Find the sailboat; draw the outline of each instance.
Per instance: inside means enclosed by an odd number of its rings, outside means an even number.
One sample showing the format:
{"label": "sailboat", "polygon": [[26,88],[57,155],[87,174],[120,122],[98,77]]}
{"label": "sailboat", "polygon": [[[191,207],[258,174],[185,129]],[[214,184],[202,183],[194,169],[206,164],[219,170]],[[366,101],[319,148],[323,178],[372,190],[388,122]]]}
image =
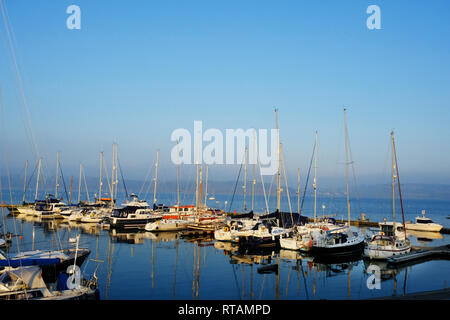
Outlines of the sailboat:
{"label": "sailboat", "polygon": [[338,227],[330,230],[324,230],[323,228],[314,230],[311,234],[310,247],[310,253],[317,256],[336,257],[360,255],[363,251],[364,247],[364,237],[359,233],[351,229],[351,220],[349,196],[348,167],[349,163],[348,156],[348,136],[346,116],[346,109],[344,109],[345,137],[346,165],[346,189],[347,207],[348,219],[347,226]]}
{"label": "sailboat", "polygon": [[[262,248],[278,247],[280,244],[280,239],[291,235],[294,222],[292,211],[289,213],[285,212],[281,212],[281,174],[282,152],[282,145],[280,142],[277,148],[278,152],[277,186],[277,210],[273,213],[258,217],[258,222],[251,230],[251,232],[246,232],[237,235],[240,251],[251,250]],[[278,131],[278,109],[275,109],[275,120],[276,128]],[[288,197],[289,205],[290,207],[290,202],[286,177],[286,173],[285,174],[286,190]],[[291,221],[289,222],[289,217]]]}
{"label": "sailboat", "polygon": [[[393,256],[403,255],[409,253],[411,249],[410,241],[407,237],[406,232],[402,198],[401,195],[401,191],[395,147],[394,138],[394,133],[391,131],[392,161],[392,186],[393,208],[393,222],[385,222],[380,223],[380,232],[377,234],[372,236],[369,241],[367,241],[364,251],[364,256],[365,256],[371,259],[386,259]],[[397,223],[395,220],[395,181],[397,178],[403,220],[403,224]]]}

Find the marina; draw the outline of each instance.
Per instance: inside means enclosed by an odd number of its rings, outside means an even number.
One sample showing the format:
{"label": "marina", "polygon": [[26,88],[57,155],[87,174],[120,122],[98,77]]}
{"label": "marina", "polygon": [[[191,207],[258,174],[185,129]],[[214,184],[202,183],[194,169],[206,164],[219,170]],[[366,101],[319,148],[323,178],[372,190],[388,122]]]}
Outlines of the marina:
{"label": "marina", "polygon": [[[372,300],[450,300],[450,119],[449,94],[450,47],[448,41],[449,20],[444,16],[450,6],[446,0],[408,2],[408,15],[404,4],[393,1],[379,4],[327,1],[287,1],[280,4],[272,1],[145,1],[132,3],[80,0],[72,5],[50,1],[0,0],[0,300],[13,301],[46,300],[96,300],[94,308],[106,301],[152,301],[141,310],[161,310],[165,316],[202,316],[257,315],[280,318],[270,307],[293,300],[291,316],[301,316],[304,309],[330,311],[335,318],[341,308],[310,307],[320,301],[349,301],[358,304]],[[24,307],[37,316],[38,309]],[[373,306],[366,310],[388,311]],[[394,310],[417,310],[400,306]]]}

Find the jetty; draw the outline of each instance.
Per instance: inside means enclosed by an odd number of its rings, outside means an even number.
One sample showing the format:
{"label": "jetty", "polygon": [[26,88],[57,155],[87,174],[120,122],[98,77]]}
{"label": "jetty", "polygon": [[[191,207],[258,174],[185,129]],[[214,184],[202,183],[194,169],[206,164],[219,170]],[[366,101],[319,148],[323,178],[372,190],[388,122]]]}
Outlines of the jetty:
{"label": "jetty", "polygon": [[429,291],[419,292],[415,293],[411,293],[404,295],[386,296],[388,297],[374,298],[369,300],[449,300],[450,298],[450,288],[444,288],[444,289]]}
{"label": "jetty", "polygon": [[450,245],[443,245],[445,246],[427,248],[423,247],[413,247],[410,253],[398,256],[394,256],[387,259],[389,265],[401,265],[414,263],[421,262],[434,259],[450,259]]}

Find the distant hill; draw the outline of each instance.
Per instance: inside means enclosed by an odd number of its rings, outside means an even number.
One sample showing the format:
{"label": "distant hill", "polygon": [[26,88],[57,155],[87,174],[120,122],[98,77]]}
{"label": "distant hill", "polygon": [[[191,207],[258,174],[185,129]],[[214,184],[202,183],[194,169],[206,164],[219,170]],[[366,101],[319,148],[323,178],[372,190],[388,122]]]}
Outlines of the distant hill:
{"label": "distant hill", "polygon": [[[407,183],[402,185],[402,195],[406,199],[450,200],[450,184],[429,184]],[[363,185],[359,185],[357,189],[352,185],[350,191],[351,195],[363,198],[381,199],[390,198],[392,194],[392,186],[389,184],[367,184]],[[236,181],[208,181],[208,194],[215,194],[230,195],[234,193],[243,194],[243,182],[240,180],[236,186]],[[126,180],[125,185],[129,194],[142,192],[153,193],[154,181],[148,179],[144,186],[144,181],[132,180]],[[337,197],[345,196],[345,185],[333,188],[318,185],[318,196],[323,197],[328,197],[332,196]],[[177,185],[176,181],[163,181],[158,181],[158,192],[169,193],[177,191]],[[185,180],[181,181],[180,191],[185,194],[195,194],[195,181]],[[91,194],[98,192],[98,178],[91,177],[86,179],[89,192]],[[40,189],[53,193],[55,188],[55,177],[48,179],[44,188],[44,183],[40,182]],[[275,194],[276,190],[276,180],[267,178],[265,182],[265,192]],[[15,190],[23,190],[23,181],[17,177],[11,177],[11,187]],[[257,182],[255,186],[255,195],[263,195],[263,189],[260,182]],[[72,192],[78,194],[78,179],[74,178],[72,188]],[[7,177],[2,177],[2,186],[3,190],[8,190],[8,181]],[[291,186],[289,189],[291,197],[296,197],[297,187]],[[35,179],[28,182],[27,190],[34,190],[35,186]],[[307,188],[306,196],[313,196],[313,190],[311,184]],[[70,180],[66,176],[65,186],[68,193],[70,188]],[[252,186],[250,180],[247,183],[247,194],[251,194]],[[103,192],[108,192],[108,186],[105,178],[103,185]],[[64,182],[60,181],[59,191],[64,193]],[[119,191],[124,191],[123,183],[119,178]],[[84,180],[82,186],[82,192],[85,192]],[[302,186],[301,195],[305,192]],[[396,186],[396,195],[398,190]]]}

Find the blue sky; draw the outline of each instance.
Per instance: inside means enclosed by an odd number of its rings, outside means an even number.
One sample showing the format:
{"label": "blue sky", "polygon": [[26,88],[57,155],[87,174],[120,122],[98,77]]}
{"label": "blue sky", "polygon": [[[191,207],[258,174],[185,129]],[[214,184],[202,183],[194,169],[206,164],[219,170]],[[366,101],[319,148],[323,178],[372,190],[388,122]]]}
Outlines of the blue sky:
{"label": "blue sky", "polygon": [[[447,0],[418,1],[154,1],[4,0],[16,41],[16,53],[40,153],[47,159],[49,174],[53,173],[57,150],[61,152],[64,168],[75,176],[81,160],[90,176],[98,171],[98,153],[103,150],[109,163],[113,140],[118,143],[122,167],[129,178],[142,178],[154,161],[156,149],[161,149],[162,174],[169,178],[175,176],[174,166],[169,163],[172,130],[179,128],[193,129],[193,120],[202,120],[204,128],[272,128],[274,124],[274,105],[280,109],[279,121],[288,169],[292,176],[299,167],[306,171],[310,159],[315,130],[319,130],[319,177],[325,178],[344,173],[343,107],[347,106],[350,138],[356,170],[365,182],[381,177],[388,155],[390,130],[395,129],[402,180],[406,182],[447,183],[450,177],[450,42],[450,4]],[[11,171],[20,172],[26,159],[33,160],[29,140],[25,134],[25,116],[20,99],[2,17],[0,28],[0,85],[6,121],[6,138]],[[68,30],[66,8],[74,3],[81,8],[81,30]],[[381,30],[368,30],[366,8],[374,3],[381,8]],[[230,178],[230,172],[237,174],[237,167],[220,168],[210,173],[218,179]]]}

